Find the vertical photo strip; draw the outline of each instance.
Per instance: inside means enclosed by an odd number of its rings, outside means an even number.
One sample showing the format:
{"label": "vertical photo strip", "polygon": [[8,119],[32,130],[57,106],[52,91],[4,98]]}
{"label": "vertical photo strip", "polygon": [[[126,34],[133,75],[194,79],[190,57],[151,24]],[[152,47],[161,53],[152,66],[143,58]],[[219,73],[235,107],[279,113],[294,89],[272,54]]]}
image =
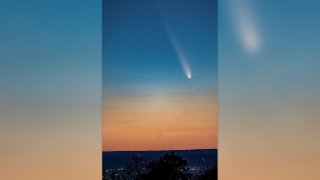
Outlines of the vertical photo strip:
{"label": "vertical photo strip", "polygon": [[218,98],[217,13],[217,0],[103,0],[103,32],[102,93],[102,140],[103,149],[102,180],[216,180],[218,168],[218,116],[217,112]]}

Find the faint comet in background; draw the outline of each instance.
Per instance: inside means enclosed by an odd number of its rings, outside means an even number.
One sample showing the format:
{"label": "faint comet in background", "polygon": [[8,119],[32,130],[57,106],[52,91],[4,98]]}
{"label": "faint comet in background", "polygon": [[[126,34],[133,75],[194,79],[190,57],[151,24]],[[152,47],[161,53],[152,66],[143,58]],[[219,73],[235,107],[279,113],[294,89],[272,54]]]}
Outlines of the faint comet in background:
{"label": "faint comet in background", "polygon": [[250,52],[257,52],[261,46],[261,42],[259,33],[257,23],[254,19],[254,17],[255,17],[249,2],[251,0],[228,0],[228,6],[229,6],[231,10],[231,14],[235,24],[237,32],[245,48]]}

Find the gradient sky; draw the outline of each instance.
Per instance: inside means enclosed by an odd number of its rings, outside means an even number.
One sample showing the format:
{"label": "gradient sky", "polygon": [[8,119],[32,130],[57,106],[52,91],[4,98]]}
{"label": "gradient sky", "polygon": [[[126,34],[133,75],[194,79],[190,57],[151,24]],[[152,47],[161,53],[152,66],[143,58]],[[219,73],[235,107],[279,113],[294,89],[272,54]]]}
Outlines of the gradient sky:
{"label": "gradient sky", "polygon": [[319,140],[320,134],[319,128],[320,124],[319,118],[320,86],[319,80],[320,74],[320,50],[319,46],[320,38],[319,34],[320,30],[320,2],[313,0],[293,0],[289,1],[269,0],[262,1],[250,0],[220,0],[219,5],[219,122],[219,179],[274,180],[298,180],[302,179],[319,180],[320,146]]}
{"label": "gradient sky", "polygon": [[[216,2],[212,0],[199,1],[191,0],[186,1],[178,0],[153,1],[105,0],[103,7],[103,150],[146,150],[212,148],[217,148],[217,113],[216,108],[217,98],[217,19]],[[186,76],[193,74],[191,80]]]}
{"label": "gradient sky", "polygon": [[101,95],[101,2],[97,0],[85,0],[81,1],[73,0],[34,0],[30,1],[8,0],[0,0],[0,9],[0,107],[0,179],[13,180],[21,179],[30,180],[78,180],[101,179],[101,113],[100,109]]}
{"label": "gradient sky", "polygon": [[[101,56],[101,0],[38,0],[26,1],[0,0],[0,7],[0,87],[0,179],[13,180],[19,179],[32,180],[76,180],[101,179],[101,127],[100,122]],[[320,27],[320,2],[315,0],[292,0],[288,1],[270,0],[261,1],[249,0],[233,0],[233,3],[247,1],[250,14],[259,38],[259,48],[254,51],[248,50],[241,37],[226,0],[220,0],[219,5],[219,159],[219,180],[245,179],[250,180],[302,180],[319,180],[320,154],[320,123],[319,119],[320,99],[320,62],[319,37]],[[181,76],[184,74],[178,62],[176,67]],[[200,76],[193,72],[193,79]]]}

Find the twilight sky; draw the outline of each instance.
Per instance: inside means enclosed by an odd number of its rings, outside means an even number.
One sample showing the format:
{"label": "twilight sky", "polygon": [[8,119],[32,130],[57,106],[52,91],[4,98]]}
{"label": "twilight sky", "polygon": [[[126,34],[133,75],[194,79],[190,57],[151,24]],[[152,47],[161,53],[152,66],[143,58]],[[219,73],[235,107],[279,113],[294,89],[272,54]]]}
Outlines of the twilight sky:
{"label": "twilight sky", "polygon": [[198,1],[192,0],[184,1],[180,0],[170,1],[147,1],[141,0],[137,1],[121,0],[123,1],[105,0],[103,7],[103,150],[142,150],[177,149],[217,148],[217,114],[216,110],[217,96],[217,19],[216,2],[212,0]]}

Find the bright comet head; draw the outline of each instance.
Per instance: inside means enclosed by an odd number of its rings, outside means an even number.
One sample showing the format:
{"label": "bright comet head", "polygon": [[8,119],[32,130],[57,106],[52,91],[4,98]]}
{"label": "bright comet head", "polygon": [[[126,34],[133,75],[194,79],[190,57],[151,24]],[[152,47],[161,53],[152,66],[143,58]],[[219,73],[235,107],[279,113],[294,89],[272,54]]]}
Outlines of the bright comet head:
{"label": "bright comet head", "polygon": [[193,77],[191,76],[193,75],[189,74],[187,75],[188,79],[191,79]]}

